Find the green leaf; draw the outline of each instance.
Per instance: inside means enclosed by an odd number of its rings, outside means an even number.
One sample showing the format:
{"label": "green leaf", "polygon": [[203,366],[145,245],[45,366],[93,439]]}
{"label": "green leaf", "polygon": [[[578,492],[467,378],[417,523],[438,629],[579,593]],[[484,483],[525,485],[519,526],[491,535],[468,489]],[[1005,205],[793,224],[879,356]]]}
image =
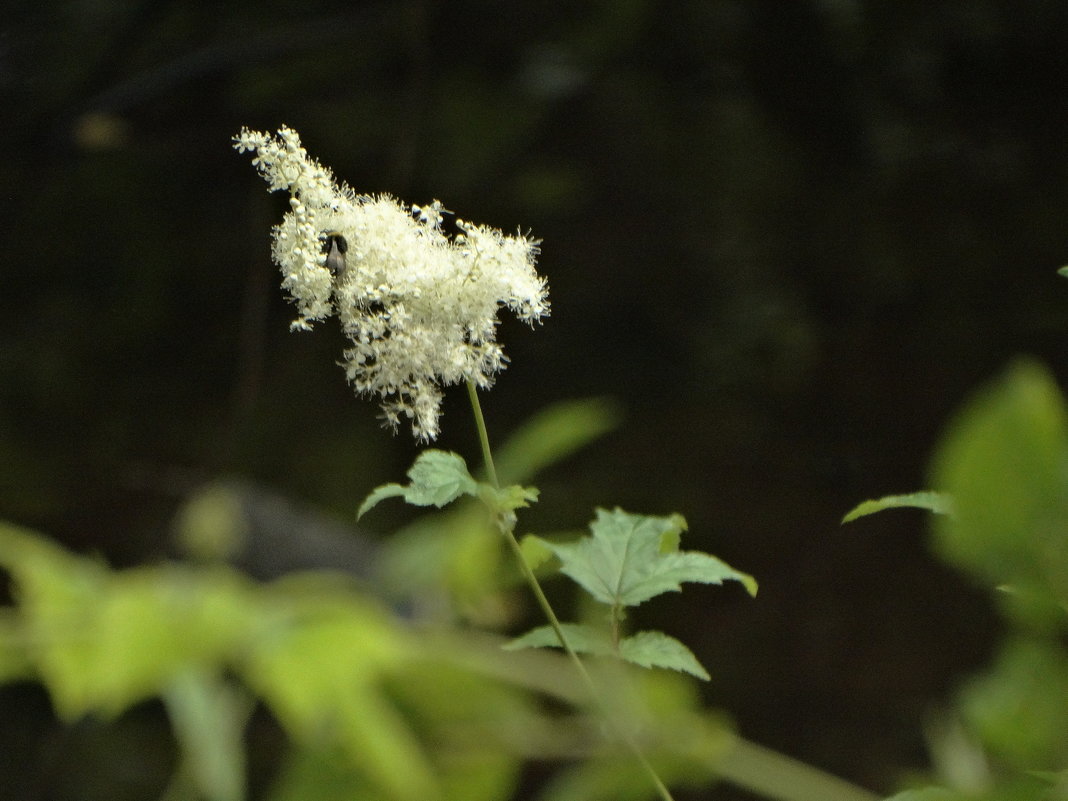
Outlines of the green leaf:
{"label": "green leaf", "polygon": [[1065,277],[1068,277],[1068,266],[1063,266],[1057,270],[1058,274]]}
{"label": "green leaf", "polygon": [[[614,654],[611,638],[605,631],[581,624],[562,623],[561,627],[568,644],[575,652],[603,656]],[[507,650],[518,650],[526,648],[549,647],[562,648],[557,632],[549,625],[538,627],[502,646]]]}
{"label": "green leaf", "polygon": [[526,563],[531,570],[534,571],[553,558],[553,551],[549,542],[537,535],[529,534],[520,539],[520,550]]}
{"label": "green leaf", "polygon": [[[434,764],[446,801],[498,801],[515,798],[522,764],[522,754],[532,755],[545,738],[545,720],[539,698],[519,688],[516,674],[510,671],[524,659],[511,657],[508,668],[499,679],[470,672],[481,660],[467,637],[463,637],[453,643],[464,649],[464,668],[454,664],[452,657],[439,658],[454,646],[444,646],[446,650],[428,649],[429,658],[412,664],[391,677],[388,686],[389,694],[410,717],[419,721],[419,732],[424,742],[432,743]],[[496,649],[486,641],[486,646],[493,649],[494,660],[501,659]]]}
{"label": "green leaf", "polygon": [[[577,653],[583,653],[599,656],[613,656],[645,668],[659,667],[685,672],[705,680],[710,678],[691,651],[678,640],[660,632],[646,631],[624,638],[615,647],[607,631],[585,625],[565,623],[560,625],[569,646]],[[550,626],[540,626],[502,646],[507,650],[543,647],[562,648],[557,632]]]}
{"label": "green leaf", "polygon": [[1004,376],[976,395],[952,423],[934,458],[933,481],[954,498],[955,514],[932,519],[935,544],[943,557],[980,578],[991,587],[1010,586],[1014,591],[997,596],[1012,615],[1033,625],[1062,627],[1068,598],[1068,497],[1068,409],[1054,378],[1040,365],[1027,361],[1015,364]]}
{"label": "green leaf", "polygon": [[28,656],[26,638],[23,632],[23,627],[17,615],[4,610],[0,615],[0,684],[31,678],[33,674],[33,668]]}
{"label": "green leaf", "polygon": [[497,488],[489,484],[481,483],[478,486],[479,496],[487,506],[496,512],[509,512],[521,508],[525,508],[538,500],[539,490],[534,487],[525,487],[517,485],[513,485]]}
{"label": "green leaf", "polygon": [[676,550],[681,531],[686,530],[686,521],[679,515],[659,517],[630,514],[618,509],[611,511],[596,509],[597,517],[590,525],[592,535],[567,544],[545,543],[562,562],[561,570],[584,588],[597,600],[612,606],[634,606],[664,592],[681,590],[681,582],[692,582],[719,584],[726,580],[740,581],[751,595],[755,595],[758,586],[751,576],[735,570],[717,558],[701,552]]}
{"label": "green leaf", "polygon": [[186,768],[203,798],[209,801],[242,801],[245,797],[245,758],[242,733],[250,710],[250,703],[240,697],[236,690],[205,670],[190,669],[181,672],[170,681],[162,693],[176,737],[182,749]]}
{"label": "green leaf", "polygon": [[619,645],[619,656],[626,661],[648,668],[659,667],[688,673],[704,680],[709,680],[709,675],[691,651],[682,642],[659,631],[644,631],[623,639]]}
{"label": "green leaf", "polygon": [[497,472],[503,484],[528,480],[542,468],[562,460],[591,441],[614,429],[621,419],[618,403],[601,397],[556,403],[546,408],[524,423],[495,454]]}
{"label": "green leaf", "polygon": [[948,494],[930,491],[921,491],[909,494],[885,496],[879,499],[864,501],[847,513],[842,520],[843,524],[887,509],[904,508],[913,508],[924,509],[939,514],[951,515],[953,511],[952,498]]}
{"label": "green leaf", "polygon": [[962,691],[960,701],[963,717],[972,732],[976,732],[987,750],[1003,762],[1022,770],[1055,770],[1063,767],[1068,725],[1068,655],[1059,644],[1037,638],[1015,637],[1004,643],[990,671],[971,680]]}
{"label": "green leaf", "polygon": [[463,458],[454,453],[432,449],[421,452],[407,474],[412,482],[407,486],[391,483],[375,488],[356,512],[359,518],[384,499],[394,497],[403,497],[407,503],[417,506],[434,506],[440,508],[450,503],[463,495],[476,495],[477,484],[470,474]]}
{"label": "green leaf", "polygon": [[904,791],[889,798],[885,801],[959,801],[962,796],[947,789],[938,787],[924,788]]}
{"label": "green leaf", "polygon": [[440,796],[438,784],[426,753],[408,721],[386,693],[382,683],[391,671],[403,665],[415,654],[402,629],[380,609],[353,596],[324,597],[321,593],[279,597],[278,623],[270,628],[270,636],[259,637],[241,668],[246,681],[263,699],[297,746],[313,749],[336,747],[353,767],[377,787],[377,797],[400,801],[432,801]]}
{"label": "green leaf", "polygon": [[270,788],[269,801],[378,801],[381,797],[381,790],[374,785],[362,774],[352,768],[346,760],[330,749],[318,747],[305,748],[292,748],[282,757],[280,766]]}
{"label": "green leaf", "polygon": [[25,657],[51,694],[58,716],[70,721],[94,710],[106,716],[119,714],[134,703],[160,693],[173,676],[192,665],[219,662],[240,649],[248,637],[252,612],[252,597],[244,580],[224,568],[197,571],[178,565],[139,568],[120,572],[109,571],[101,563],[76,556],[32,532],[0,524],[0,564],[12,575],[17,591],[20,633],[27,645]]}

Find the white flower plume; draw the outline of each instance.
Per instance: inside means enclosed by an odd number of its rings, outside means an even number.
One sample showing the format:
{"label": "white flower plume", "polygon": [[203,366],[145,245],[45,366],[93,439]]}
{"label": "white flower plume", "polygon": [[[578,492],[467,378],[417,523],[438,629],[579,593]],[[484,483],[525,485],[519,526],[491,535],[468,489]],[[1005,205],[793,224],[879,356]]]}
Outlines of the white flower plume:
{"label": "white flower plume", "polygon": [[349,186],[337,183],[330,171],[308,156],[295,131],[283,126],[275,136],[244,129],[234,140],[237,151],[254,151],[253,163],[269,184],[270,191],[288,190],[291,209],[273,230],[273,256],[283,275],[282,286],[296,304],[299,314],[292,327],[303,329],[336,314],[352,345],[344,353],[347,376],[358,393],[379,395],[385,422],[395,429],[403,418],[410,420],[414,436],[422,440],[434,440],[438,433],[442,387],[470,380],[485,389],[507,360],[495,339],[498,309],[504,305],[529,324],[549,314],[547,282],[534,271],[538,241],[457,220],[458,235],[450,237],[442,231],[442,206],[437,200],[428,206],[408,206],[391,197],[357,195]]}

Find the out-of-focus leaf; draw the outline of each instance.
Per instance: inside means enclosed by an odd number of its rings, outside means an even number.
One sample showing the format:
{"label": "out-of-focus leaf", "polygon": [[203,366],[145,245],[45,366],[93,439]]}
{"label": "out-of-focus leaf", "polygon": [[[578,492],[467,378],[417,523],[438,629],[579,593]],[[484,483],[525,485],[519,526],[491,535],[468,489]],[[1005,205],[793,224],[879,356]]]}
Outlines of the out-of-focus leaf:
{"label": "out-of-focus leaf", "polygon": [[536,473],[551,464],[560,461],[615,428],[621,419],[621,413],[617,403],[605,398],[590,398],[579,400],[559,402],[546,408],[527,421],[496,451],[495,462],[499,478],[505,484],[530,480]]}
{"label": "out-of-focus leaf", "polygon": [[936,787],[924,788],[904,791],[885,800],[888,801],[960,801],[961,795],[944,788]]}
{"label": "out-of-focus leaf", "polygon": [[351,766],[343,755],[321,748],[298,748],[287,755],[272,786],[268,801],[379,801],[382,791]]}
{"label": "out-of-focus leaf", "polygon": [[879,499],[864,501],[848,512],[842,519],[843,524],[887,509],[906,508],[915,508],[927,510],[939,514],[952,514],[953,506],[951,497],[944,493],[929,491],[921,491],[909,494],[885,496]]}
{"label": "out-of-focus leaf", "polygon": [[242,801],[245,797],[245,758],[242,736],[250,705],[240,697],[235,689],[207,671],[193,668],[180,672],[172,678],[163,691],[163,698],[183,755],[184,769],[188,771],[198,791],[206,801]]}
{"label": "out-of-focus leaf", "polygon": [[33,677],[34,671],[26,652],[26,638],[20,621],[17,616],[6,612],[0,612],[0,684]]}
{"label": "out-of-focus leaf", "polygon": [[232,488],[222,484],[213,484],[192,495],[179,511],[175,523],[175,537],[185,553],[200,561],[208,562],[229,560],[241,550],[248,538],[248,524],[241,506],[240,500]]}
{"label": "out-of-focus leaf", "polygon": [[510,567],[502,536],[491,524],[482,504],[464,503],[444,513],[419,519],[384,542],[381,547],[377,583],[386,597],[401,603],[413,603],[422,615],[452,620],[458,614],[480,620],[488,626],[501,623],[491,608]]}
{"label": "out-of-focus leaf", "polygon": [[489,509],[502,512],[508,512],[527,507],[536,502],[539,496],[539,490],[534,487],[525,487],[518,485],[509,485],[498,488],[484,483],[478,485],[479,495]]}
{"label": "out-of-focus leaf", "polygon": [[524,560],[531,570],[536,570],[553,558],[553,552],[548,542],[539,536],[530,534],[523,537],[520,541],[520,547]]}
{"label": "out-of-focus leaf", "polygon": [[1068,450],[1068,429],[1063,398],[1047,370],[1033,363],[1023,361],[972,400],[949,429],[934,459],[933,481],[954,498],[955,515],[932,518],[936,546],[945,558],[994,586],[1008,585],[1013,591],[1000,596],[1016,616],[1033,624],[1062,626],[1065,621],[1064,607],[1068,599]]}
{"label": "out-of-focus leaf", "polygon": [[251,625],[247,585],[233,573],[222,568],[198,571],[174,565],[113,573],[95,561],[78,557],[30,532],[7,526],[0,528],[0,564],[13,576],[29,661],[51,693],[58,715],[70,720],[91,711],[113,716],[137,701],[158,694],[174,674],[193,664],[221,662],[247,637]]}
{"label": "out-of-focus leaf", "polygon": [[248,682],[263,698],[290,735],[305,748],[328,748],[334,743],[379,791],[379,797],[407,801],[440,798],[440,788],[415,734],[382,690],[383,675],[410,658],[410,650],[398,626],[379,610],[354,598],[339,597],[328,603],[313,597],[304,602],[298,595],[289,610],[283,609],[276,627],[258,639],[242,670]]}
{"label": "out-of-focus leaf", "polygon": [[992,669],[969,683],[961,694],[962,715],[988,749],[1002,760],[1021,770],[1058,770],[1068,763],[1068,657],[1058,642],[1029,639],[1013,639],[1005,644]]}
{"label": "out-of-focus leaf", "polygon": [[415,661],[393,675],[389,681],[390,694],[411,717],[418,720],[424,741],[434,745],[430,755],[443,789],[445,801],[494,801],[513,797],[524,756],[538,753],[538,748],[550,738],[544,715],[534,697],[505,682],[484,676],[436,659]]}

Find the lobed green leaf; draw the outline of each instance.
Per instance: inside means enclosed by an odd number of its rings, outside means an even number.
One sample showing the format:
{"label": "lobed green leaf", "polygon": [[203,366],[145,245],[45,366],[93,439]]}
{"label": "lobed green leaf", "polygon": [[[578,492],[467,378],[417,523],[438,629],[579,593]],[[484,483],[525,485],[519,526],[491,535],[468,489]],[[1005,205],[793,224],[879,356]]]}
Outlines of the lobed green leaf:
{"label": "lobed green leaf", "polygon": [[612,511],[598,509],[596,518],[590,525],[591,535],[572,543],[558,544],[542,541],[562,562],[561,570],[584,588],[597,600],[612,606],[634,606],[665,592],[681,590],[681,583],[688,582],[720,584],[726,580],[740,581],[751,595],[755,595],[758,586],[751,576],[735,570],[717,558],[701,552],[676,550],[681,532],[687,527],[681,515],[659,517],[630,514],[618,508]]}

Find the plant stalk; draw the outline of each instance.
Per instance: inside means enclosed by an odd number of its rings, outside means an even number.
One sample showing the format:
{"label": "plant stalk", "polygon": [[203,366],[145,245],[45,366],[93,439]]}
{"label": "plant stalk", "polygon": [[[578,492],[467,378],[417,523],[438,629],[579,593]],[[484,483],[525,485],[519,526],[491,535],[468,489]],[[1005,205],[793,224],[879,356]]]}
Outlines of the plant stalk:
{"label": "plant stalk", "polygon": [[[560,623],[536,576],[524,557],[514,531],[516,519],[514,514],[505,515],[497,514],[496,524],[508,543],[520,566],[521,570],[541,609],[555,633],[562,647],[574,665],[601,715],[616,732],[644,769],[663,801],[674,801],[673,797],[635,740],[625,731],[615,724],[593,680],[581,659],[568,642]],[[500,488],[492,457],[487,430],[474,383],[467,381],[467,388],[476,422],[485,465],[489,480],[496,490]]]}

